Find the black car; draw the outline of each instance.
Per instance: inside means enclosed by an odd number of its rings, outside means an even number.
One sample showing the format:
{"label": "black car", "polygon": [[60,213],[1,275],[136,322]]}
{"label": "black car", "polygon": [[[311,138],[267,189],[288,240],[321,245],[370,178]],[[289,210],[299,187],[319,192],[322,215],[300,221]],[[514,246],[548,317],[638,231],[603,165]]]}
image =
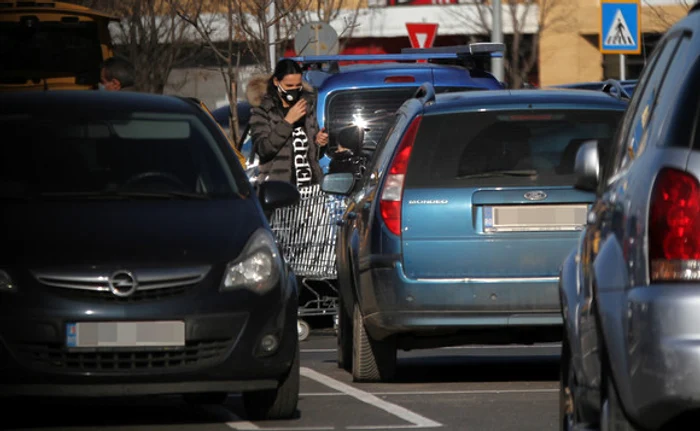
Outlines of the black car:
{"label": "black car", "polygon": [[131,93],[79,92],[39,92],[0,95],[0,196],[2,223],[0,255],[0,396],[107,396],[169,394],[185,394],[189,400],[208,403],[223,401],[229,392],[242,392],[247,415],[254,419],[288,418],[296,412],[299,387],[299,350],[296,324],[298,293],[294,274],[285,266],[263,211],[295,203],[300,198],[293,184],[267,182],[255,194],[225,136],[211,117],[188,99]]}

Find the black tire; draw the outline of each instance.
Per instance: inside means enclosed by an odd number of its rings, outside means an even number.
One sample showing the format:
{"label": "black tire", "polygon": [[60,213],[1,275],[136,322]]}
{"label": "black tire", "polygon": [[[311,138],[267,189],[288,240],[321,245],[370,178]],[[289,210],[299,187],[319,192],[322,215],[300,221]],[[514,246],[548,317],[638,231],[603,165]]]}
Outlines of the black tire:
{"label": "black tire", "polygon": [[368,334],[362,320],[362,316],[358,304],[354,304],[353,323],[353,354],[352,369],[353,381],[358,382],[386,382],[392,380],[396,371],[397,354],[393,336],[381,341],[373,340]]}
{"label": "black tire", "polygon": [[214,392],[210,393],[192,393],[184,394],[183,398],[187,403],[195,405],[220,405],[224,403],[228,397],[228,393]]}
{"label": "black tire", "polygon": [[299,345],[297,344],[294,360],[288,374],[285,377],[280,383],[277,389],[261,391],[243,392],[243,401],[245,413],[248,419],[253,420],[265,420],[288,419],[293,418],[296,413],[299,397],[300,375],[300,358]]}
{"label": "black tire", "polygon": [[352,320],[346,311],[342,300],[342,296],[339,296],[338,305],[337,347],[337,363],[338,367],[347,371],[352,372],[353,354],[353,327]]}

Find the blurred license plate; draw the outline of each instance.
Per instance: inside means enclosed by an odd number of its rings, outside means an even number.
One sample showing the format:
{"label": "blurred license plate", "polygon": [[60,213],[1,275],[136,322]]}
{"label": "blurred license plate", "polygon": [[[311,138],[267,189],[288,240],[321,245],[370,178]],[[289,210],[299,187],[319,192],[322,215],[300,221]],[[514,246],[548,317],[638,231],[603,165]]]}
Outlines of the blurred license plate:
{"label": "blurred license plate", "polygon": [[176,347],[185,345],[185,323],[181,321],[153,321],[149,322],[79,322],[66,324],[66,347],[151,347],[155,346],[162,347]]}
{"label": "blurred license plate", "polygon": [[485,206],[483,213],[484,232],[531,231],[558,231],[581,230],[586,221],[588,205],[523,205],[501,206]]}

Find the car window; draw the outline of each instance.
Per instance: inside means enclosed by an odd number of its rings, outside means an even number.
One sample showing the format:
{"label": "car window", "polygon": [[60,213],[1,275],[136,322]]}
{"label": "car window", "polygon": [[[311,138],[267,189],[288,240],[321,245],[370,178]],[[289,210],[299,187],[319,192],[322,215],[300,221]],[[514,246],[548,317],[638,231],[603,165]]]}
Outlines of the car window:
{"label": "car window", "polygon": [[86,22],[67,24],[60,22],[39,22],[28,25],[18,22],[0,22],[0,82],[7,84],[23,84],[29,79],[36,79],[69,76],[79,76],[83,84],[96,84],[99,80],[99,66],[102,60],[102,54],[97,24],[93,22]]}
{"label": "car window", "polygon": [[[395,87],[343,90],[334,92],[329,95],[326,106],[326,116],[329,129],[345,126],[349,124],[355,124],[366,129],[362,148],[373,150],[378,145],[386,129],[394,119],[394,115],[404,102],[413,96],[419,87],[415,86],[403,87],[397,86]],[[440,93],[456,91],[481,90],[480,88],[464,87],[451,87],[439,86],[435,88],[436,93]]]}
{"label": "car window", "polygon": [[629,105],[615,140],[614,149],[606,164],[601,160],[603,168],[603,180],[600,184],[600,192],[614,175],[625,166],[629,159],[628,154],[628,149],[639,145],[639,141],[634,142],[635,134],[641,138],[642,122],[647,105],[641,102],[649,99],[650,95],[655,93],[662,75],[664,74],[672,54],[679,40],[673,38],[666,40],[654,50],[648,64],[639,80],[635,93]]}
{"label": "car window", "polygon": [[206,197],[230,197],[238,194],[239,188],[214,137],[202,122],[194,115],[137,113],[116,120],[113,116],[97,116],[53,117],[28,115],[0,117],[0,135],[5,137],[0,144],[0,196],[31,197],[77,193],[164,193]]}
{"label": "car window", "polygon": [[648,122],[654,121],[660,125],[673,123],[673,127],[655,127],[654,136],[661,132],[663,136],[655,137],[653,141],[655,145],[667,147],[689,147],[691,143],[691,138],[694,120],[694,114],[698,105],[698,81],[697,71],[694,77],[691,68],[699,69],[697,60],[699,56],[697,44],[694,48],[690,35],[685,34],[680,36],[680,41],[674,54],[670,65],[663,79],[663,83],[658,92]]}
{"label": "car window", "polygon": [[593,139],[599,140],[602,157],[606,156],[608,148],[622,114],[622,110],[577,110],[527,111],[514,110],[494,112],[474,112],[426,116],[422,121],[412,153],[406,180],[407,187],[458,187],[475,185],[552,186],[574,184],[574,163],[577,150],[583,142]]}
{"label": "car window", "polygon": [[[645,148],[646,132],[648,126],[656,115],[658,103],[665,93],[667,102],[669,97],[677,98],[681,83],[686,72],[690,56],[688,52],[688,43],[680,43],[685,38],[680,37],[669,40],[667,47],[660,53],[657,63],[640,95],[636,112],[632,120],[631,129],[626,141],[626,150],[623,154],[619,167],[622,168],[637,156]],[[664,109],[657,110],[661,117],[671,114],[670,107],[666,101]],[[665,143],[670,146],[679,145],[679,143]],[[689,142],[687,140],[683,146],[688,146]],[[674,67],[669,67],[672,63]]]}

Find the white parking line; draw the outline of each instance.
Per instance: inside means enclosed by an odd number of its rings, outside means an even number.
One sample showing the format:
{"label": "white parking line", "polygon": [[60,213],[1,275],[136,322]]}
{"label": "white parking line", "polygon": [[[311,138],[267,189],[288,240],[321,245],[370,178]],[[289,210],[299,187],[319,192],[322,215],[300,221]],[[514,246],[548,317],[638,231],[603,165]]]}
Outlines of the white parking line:
{"label": "white parking line", "polygon": [[[505,389],[503,390],[465,390],[443,391],[407,391],[385,392],[371,392],[371,395],[380,396],[393,396],[416,395],[420,396],[429,395],[472,395],[495,394],[513,394],[546,393],[556,393],[560,391],[557,389]],[[336,392],[318,392],[314,393],[301,393],[300,396],[313,397],[336,396],[344,396],[347,394]]]}
{"label": "white parking line", "polygon": [[[385,411],[397,417],[414,425],[412,428],[430,428],[441,427],[442,424],[420,415],[405,408],[381,399],[374,395],[351,386],[320,373],[306,367],[301,367],[301,375],[324,385],[330,388],[350,396],[360,401]],[[355,428],[358,429],[370,429],[365,427]],[[388,428],[382,425],[381,429]]]}

